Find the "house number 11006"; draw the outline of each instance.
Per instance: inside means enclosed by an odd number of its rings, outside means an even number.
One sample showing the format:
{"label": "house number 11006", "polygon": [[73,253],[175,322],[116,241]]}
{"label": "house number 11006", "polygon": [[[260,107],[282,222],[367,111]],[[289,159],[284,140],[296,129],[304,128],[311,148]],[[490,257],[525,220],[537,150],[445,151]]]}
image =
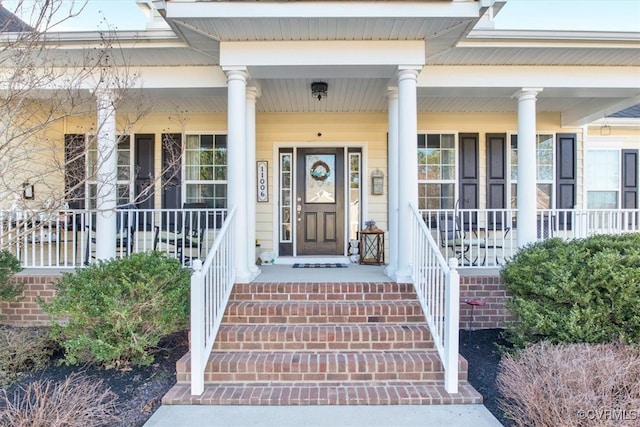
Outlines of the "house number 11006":
{"label": "house number 11006", "polygon": [[268,161],[257,161],[257,202],[268,202]]}

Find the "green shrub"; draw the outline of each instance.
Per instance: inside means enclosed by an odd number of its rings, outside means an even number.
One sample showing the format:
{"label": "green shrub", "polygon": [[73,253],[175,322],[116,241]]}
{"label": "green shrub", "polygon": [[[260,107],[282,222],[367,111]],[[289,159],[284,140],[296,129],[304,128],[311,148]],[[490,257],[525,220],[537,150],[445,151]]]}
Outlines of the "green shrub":
{"label": "green shrub", "polygon": [[517,253],[501,270],[502,281],[512,297],[509,307],[517,316],[518,320],[507,327],[507,338],[518,348],[530,342],[545,340],[555,343],[561,342],[572,343],[584,342],[589,343],[611,342],[640,343],[640,233],[615,236],[595,236],[590,238],[565,242],[559,239],[551,239],[529,245]]}
{"label": "green shrub", "polygon": [[19,260],[10,252],[6,250],[0,250],[0,300],[11,300],[23,292],[23,285],[21,284],[12,282],[13,275],[21,271],[22,271]]}
{"label": "green shrub", "polygon": [[149,365],[153,360],[152,350],[163,335],[186,328],[189,312],[189,295],[190,271],[182,267],[177,260],[168,258],[157,252],[133,254],[129,257],[96,263],[72,274],[66,274],[55,284],[56,292],[50,303],[40,302],[44,311],[60,321],[52,327],[53,338],[59,341],[65,352],[65,364],[75,364],[81,362],[100,363],[107,367],[116,367],[130,365]]}

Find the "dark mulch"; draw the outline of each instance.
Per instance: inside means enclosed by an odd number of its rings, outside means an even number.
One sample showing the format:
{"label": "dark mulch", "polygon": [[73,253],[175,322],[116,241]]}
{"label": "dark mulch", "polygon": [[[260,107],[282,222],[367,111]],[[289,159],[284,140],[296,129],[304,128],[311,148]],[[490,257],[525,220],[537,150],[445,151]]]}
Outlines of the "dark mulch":
{"label": "dark mulch", "polygon": [[90,378],[103,381],[105,387],[109,388],[118,396],[117,405],[118,415],[123,421],[120,427],[138,427],[144,424],[160,405],[162,396],[176,383],[176,361],[188,351],[187,332],[183,331],[168,336],[161,340],[155,353],[154,363],[146,367],[137,367],[124,370],[100,368],[92,365],[82,366],[68,366],[59,364],[61,354],[54,354],[51,365],[40,371],[25,374],[18,383],[11,386],[7,391],[10,396],[32,381],[39,380],[62,381],[73,372],[80,372]]}
{"label": "dark mulch", "polygon": [[[169,336],[162,340],[155,355],[155,361],[151,366],[135,368],[128,370],[105,369],[93,366],[67,366],[58,364],[61,355],[55,355],[50,366],[40,371],[25,374],[18,383],[10,387],[7,391],[10,395],[30,382],[38,379],[56,381],[64,380],[72,372],[81,372],[91,378],[101,379],[118,397],[118,412],[123,422],[120,426],[135,427],[142,426],[159,406],[163,395],[175,384],[176,361],[188,351],[187,332],[180,332]],[[460,353],[469,361],[469,382],[484,396],[484,404],[502,424],[509,425],[498,405],[499,394],[494,386],[501,354],[495,343],[507,345],[500,337],[501,329],[471,331],[460,331]]]}
{"label": "dark mulch", "polygon": [[484,406],[505,426],[510,425],[499,405],[500,394],[495,386],[499,363],[501,358],[501,353],[499,346],[508,347],[508,343],[501,336],[503,329],[489,329],[469,332],[470,331],[460,331],[460,344],[459,349],[460,353],[469,363],[468,381],[483,397]]}

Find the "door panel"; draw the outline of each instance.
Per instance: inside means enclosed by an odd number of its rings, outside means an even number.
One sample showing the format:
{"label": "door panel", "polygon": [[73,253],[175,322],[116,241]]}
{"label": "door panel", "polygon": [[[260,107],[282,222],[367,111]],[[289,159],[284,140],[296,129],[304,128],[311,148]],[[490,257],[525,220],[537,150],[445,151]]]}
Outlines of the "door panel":
{"label": "door panel", "polygon": [[296,174],[297,185],[296,206],[297,213],[296,230],[297,255],[344,255],[344,150],[335,148],[329,149],[314,149],[298,149],[296,165],[297,169]]}

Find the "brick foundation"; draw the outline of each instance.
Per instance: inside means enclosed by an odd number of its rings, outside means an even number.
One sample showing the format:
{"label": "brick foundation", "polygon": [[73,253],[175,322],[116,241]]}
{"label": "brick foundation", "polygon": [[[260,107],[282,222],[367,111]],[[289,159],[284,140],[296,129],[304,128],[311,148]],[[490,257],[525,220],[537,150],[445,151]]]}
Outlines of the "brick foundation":
{"label": "brick foundation", "polygon": [[55,292],[52,283],[61,277],[61,275],[53,274],[47,274],[39,275],[31,273],[26,274],[22,273],[12,277],[14,282],[24,284],[24,293],[14,301],[10,302],[0,301],[0,322],[7,325],[16,326],[43,326],[49,324],[49,316],[43,313],[37,301],[38,297],[45,301],[49,301]]}
{"label": "brick foundation", "polygon": [[[509,322],[515,320],[515,316],[505,308],[505,304],[509,297],[506,290],[502,284],[498,274],[489,276],[482,276],[460,275],[460,329],[471,330],[483,329],[502,328]],[[484,306],[475,306],[473,309],[473,322],[471,316],[473,307],[463,302],[467,299],[476,299],[484,302]]]}
{"label": "brick foundation", "polygon": [[[509,298],[506,291],[500,282],[500,278],[497,274],[484,276],[461,275],[460,280],[460,329],[481,329],[502,328],[506,323],[514,320],[514,316],[505,308],[505,303]],[[15,275],[13,280],[25,284],[25,290],[22,296],[15,302],[0,302],[0,323],[16,326],[40,326],[49,324],[49,317],[42,312],[37,302],[37,296],[47,301],[53,296],[53,282],[62,276],[54,274],[39,275],[30,273]],[[486,305],[474,307],[473,323],[471,317],[471,307],[464,302],[465,299],[475,299],[482,300]]]}

